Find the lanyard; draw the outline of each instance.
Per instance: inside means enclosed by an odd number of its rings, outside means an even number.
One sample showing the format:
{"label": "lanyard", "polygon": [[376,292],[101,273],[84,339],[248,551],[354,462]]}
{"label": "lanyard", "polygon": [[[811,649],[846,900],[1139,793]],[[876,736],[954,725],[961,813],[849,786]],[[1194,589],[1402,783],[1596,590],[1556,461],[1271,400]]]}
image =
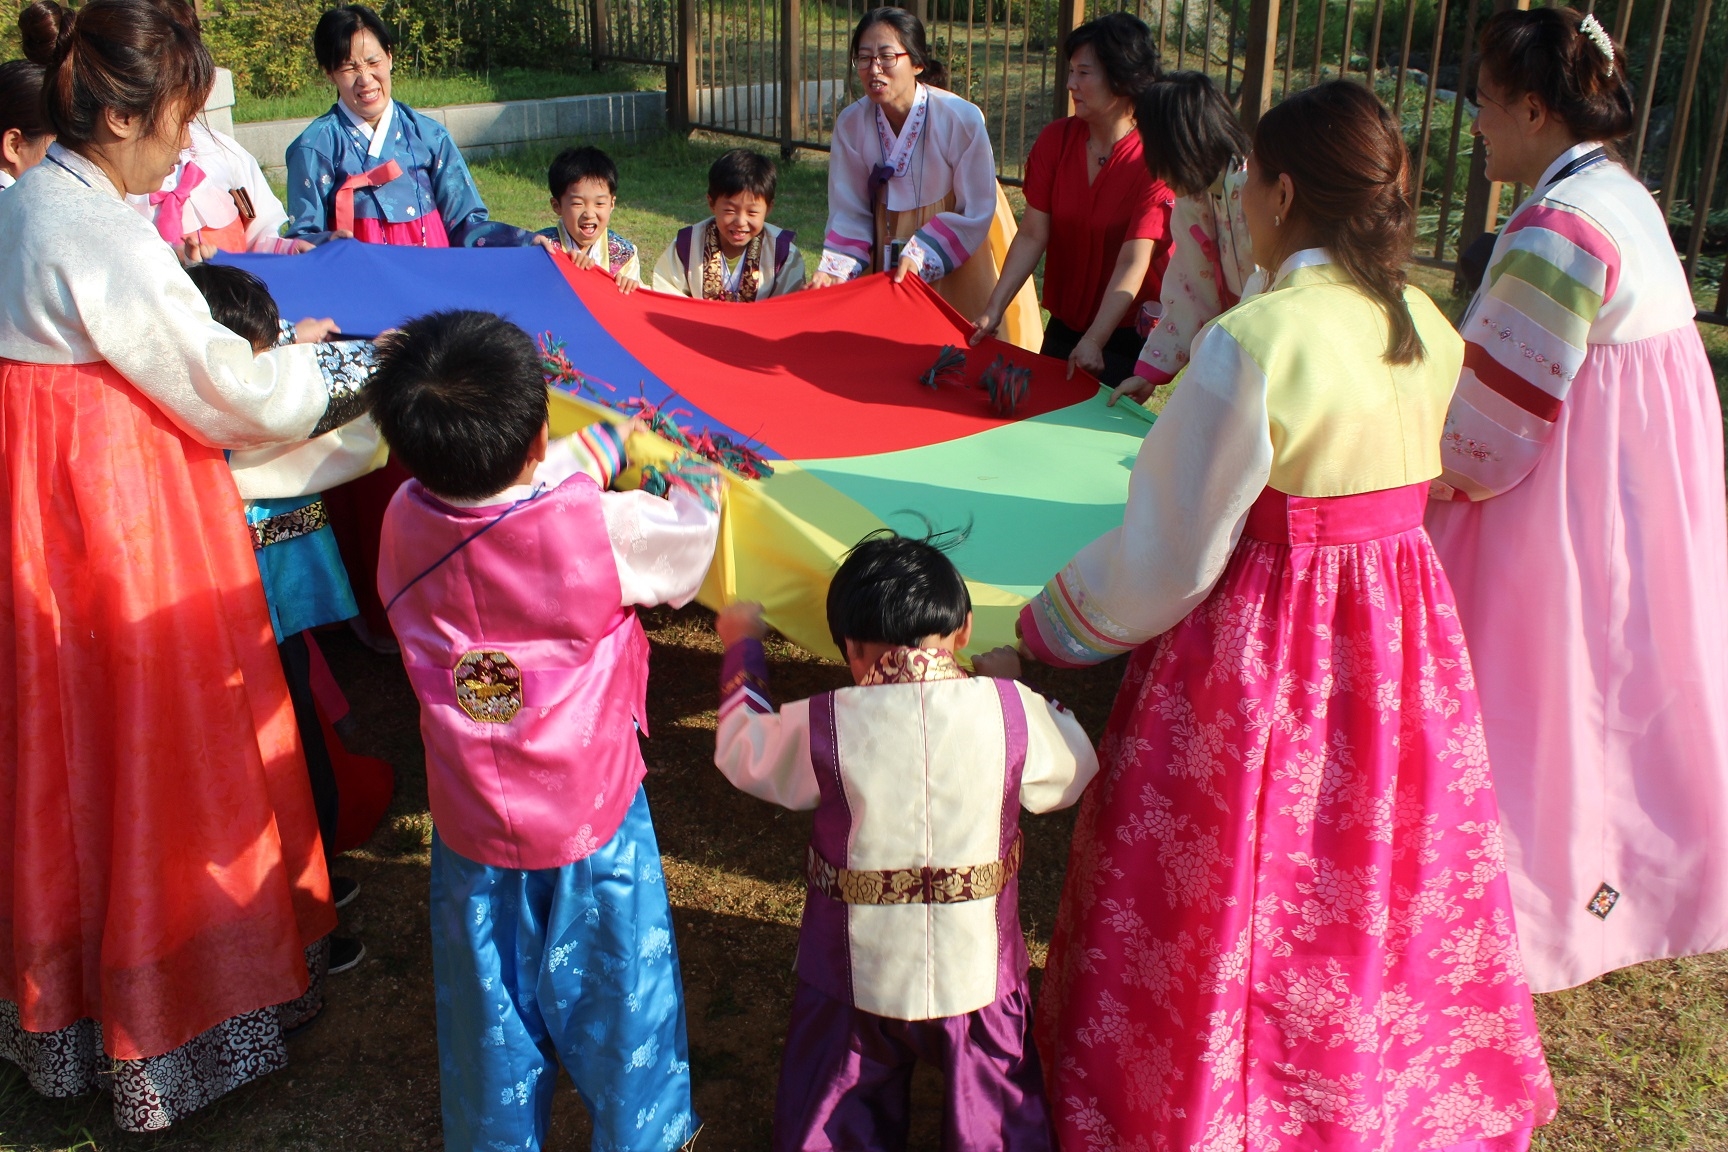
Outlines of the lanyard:
{"label": "lanyard", "polygon": [[1605,149],[1599,146],[1568,163],[1549,180],[1542,185],[1540,190],[1544,190],[1607,158]]}

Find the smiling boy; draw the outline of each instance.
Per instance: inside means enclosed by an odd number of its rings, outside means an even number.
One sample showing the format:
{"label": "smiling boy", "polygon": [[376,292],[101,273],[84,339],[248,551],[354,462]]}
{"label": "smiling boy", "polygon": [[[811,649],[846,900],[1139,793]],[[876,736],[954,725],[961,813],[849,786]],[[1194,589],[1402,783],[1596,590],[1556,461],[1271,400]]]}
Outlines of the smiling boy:
{"label": "smiling boy", "polygon": [[802,255],[794,243],[794,232],[766,223],[776,192],[777,172],[772,159],[749,149],[737,148],[722,154],[709,169],[708,201],[713,217],[682,229],[655,267],[653,287],[657,291],[710,300],[751,302],[796,291],[804,285],[805,273]]}
{"label": "smiling boy", "polygon": [[548,179],[552,207],[559,217],[559,223],[536,234],[550,239],[580,268],[598,267],[613,278],[623,293],[634,291],[641,283],[640,262],[636,246],[608,226],[617,201],[618,173],[615,163],[605,152],[591,145],[563,150],[550,164]]}

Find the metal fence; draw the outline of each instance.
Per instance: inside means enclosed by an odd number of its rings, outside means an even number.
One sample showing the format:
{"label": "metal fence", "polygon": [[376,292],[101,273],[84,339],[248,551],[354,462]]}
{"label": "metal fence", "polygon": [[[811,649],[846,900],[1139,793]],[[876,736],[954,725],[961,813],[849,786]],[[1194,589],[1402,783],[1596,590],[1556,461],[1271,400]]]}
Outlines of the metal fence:
{"label": "metal fence", "polygon": [[[948,65],[951,87],[984,110],[1003,182],[1019,183],[1029,148],[1044,124],[1068,111],[1061,40],[1078,23],[1109,10],[1130,11],[1151,26],[1167,68],[1204,70],[1225,86],[1249,124],[1282,96],[1322,80],[1344,77],[1369,85],[1401,118],[1415,173],[1419,261],[1453,269],[1460,249],[1498,223],[1524,191],[1487,182],[1471,132],[1472,50],[1482,21],[1516,0],[1106,0],[1089,10],[1085,0],[906,0],[926,22],[933,54]],[[666,65],[672,122],[796,148],[826,149],[836,113],[862,94],[848,59],[849,34],[870,0],[575,0],[588,5],[595,57]],[[1728,124],[1728,16],[1715,13],[1715,0],[1601,0],[1599,15],[1624,47],[1624,66],[1637,98],[1635,130],[1623,147],[1626,161],[1658,195],[1676,245],[1700,293],[1700,320],[1728,324],[1728,284],[1723,275],[1728,223],[1718,185]]]}

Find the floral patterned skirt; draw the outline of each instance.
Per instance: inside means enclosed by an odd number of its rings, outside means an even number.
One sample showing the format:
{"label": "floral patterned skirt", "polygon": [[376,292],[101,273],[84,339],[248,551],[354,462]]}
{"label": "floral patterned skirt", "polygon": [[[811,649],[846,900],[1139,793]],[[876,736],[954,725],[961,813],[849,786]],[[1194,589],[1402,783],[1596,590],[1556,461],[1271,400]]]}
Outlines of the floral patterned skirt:
{"label": "floral patterned skirt", "polygon": [[1083,799],[1039,1010],[1038,1033],[1062,1148],[1153,1152],[1284,1152],[1527,1147],[1532,1128],[1551,1119],[1556,1106],[1517,946],[1480,710],[1452,595],[1421,523],[1425,485],[1318,500],[1264,492],[1224,574],[1205,603],[1179,625],[1134,653],[1100,750],[1102,771]]}

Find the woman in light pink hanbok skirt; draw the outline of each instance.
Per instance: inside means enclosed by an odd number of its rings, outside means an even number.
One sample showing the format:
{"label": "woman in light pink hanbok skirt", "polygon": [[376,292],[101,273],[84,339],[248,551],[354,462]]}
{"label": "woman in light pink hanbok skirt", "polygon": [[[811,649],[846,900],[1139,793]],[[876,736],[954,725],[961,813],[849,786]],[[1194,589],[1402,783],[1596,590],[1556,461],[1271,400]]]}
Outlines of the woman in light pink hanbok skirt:
{"label": "woman in light pink hanbok skirt", "polygon": [[[1691,292],[1659,207],[1644,186],[1600,145],[1630,125],[1630,104],[1536,93],[1579,123],[1572,148],[1518,158],[1517,123],[1491,103],[1513,101],[1548,68],[1531,64],[1544,46],[1579,42],[1572,66],[1602,70],[1608,58],[1571,9],[1543,9],[1497,15],[1484,32],[1482,132],[1488,142],[1492,177],[1533,187],[1497,237],[1485,284],[1463,319],[1466,361],[1442,440],[1443,480],[1426,521],[1452,580],[1477,664],[1525,961],[1535,991],[1564,989],[1637,962],[1728,949],[1728,530],[1722,417],[1715,379],[1696,327]],[[1625,83],[1616,72],[1571,90],[1609,92]]]}

